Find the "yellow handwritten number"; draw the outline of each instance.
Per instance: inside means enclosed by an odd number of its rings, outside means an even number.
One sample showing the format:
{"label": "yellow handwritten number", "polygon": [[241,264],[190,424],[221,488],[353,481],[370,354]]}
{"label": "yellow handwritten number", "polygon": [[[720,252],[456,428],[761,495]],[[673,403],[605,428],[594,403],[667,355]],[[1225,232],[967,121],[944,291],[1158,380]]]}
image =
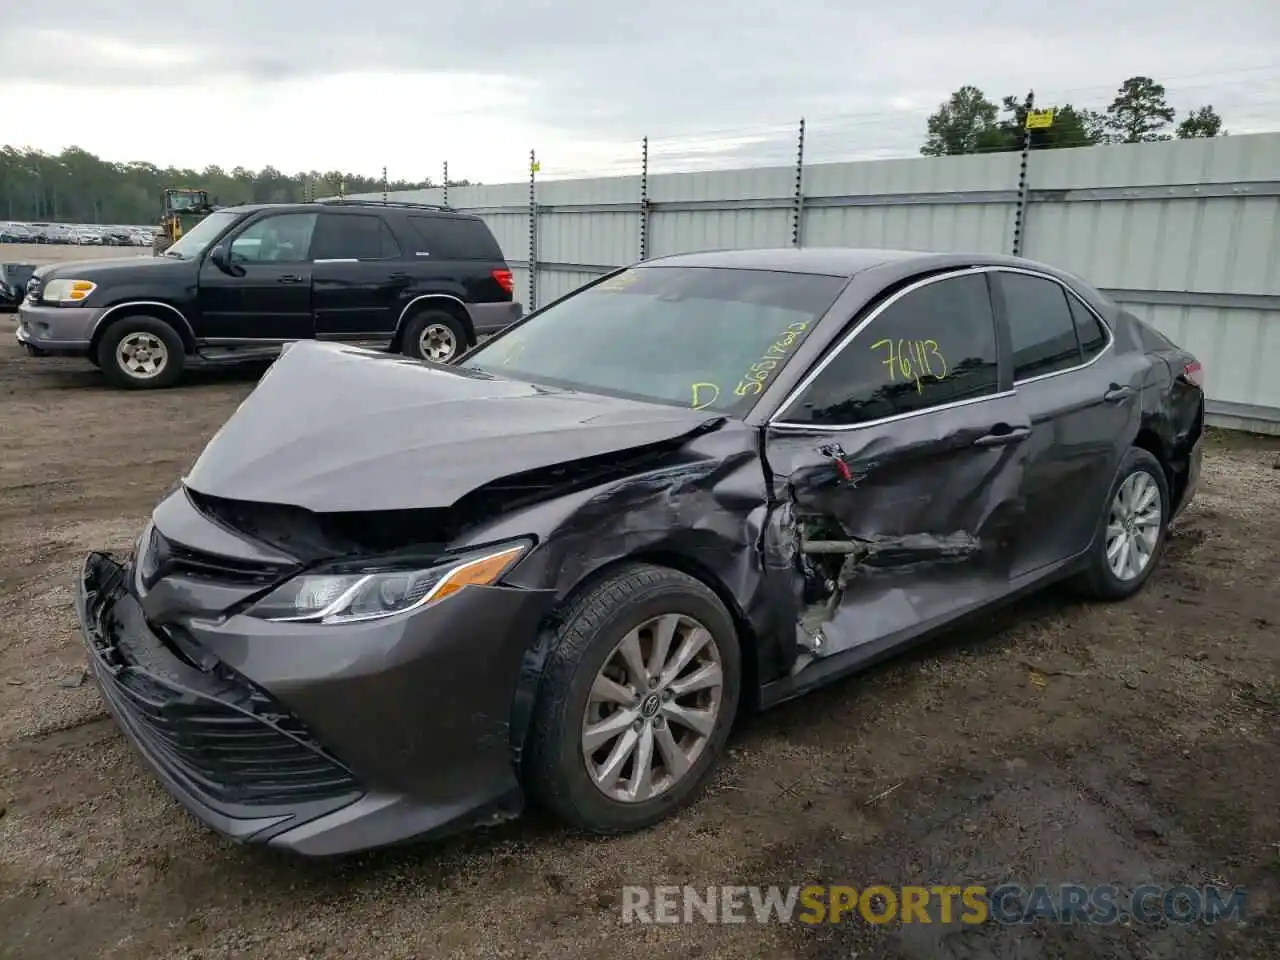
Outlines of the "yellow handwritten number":
{"label": "yellow handwritten number", "polygon": [[943,379],[947,376],[948,370],[946,362],[943,356],[939,350],[937,342],[931,339],[922,341],[924,346],[928,352],[938,359],[942,368],[941,372],[934,374],[938,379]]}
{"label": "yellow handwritten number", "polygon": [[692,384],[692,407],[696,410],[702,410],[715,403],[719,396],[720,388],[714,383],[701,382]]}

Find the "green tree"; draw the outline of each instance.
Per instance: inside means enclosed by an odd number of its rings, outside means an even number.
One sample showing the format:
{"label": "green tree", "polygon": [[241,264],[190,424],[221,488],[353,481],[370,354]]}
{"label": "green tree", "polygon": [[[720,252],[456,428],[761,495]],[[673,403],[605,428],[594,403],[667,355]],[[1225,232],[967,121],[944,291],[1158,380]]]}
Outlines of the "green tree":
{"label": "green tree", "polygon": [[[1088,111],[1080,110],[1068,103],[1061,106],[1039,107],[1034,109],[1053,109],[1053,118],[1051,127],[1032,129],[1031,133],[1031,149],[1044,149],[1088,146],[1097,143],[1096,132],[1090,125]],[[1006,96],[1002,103],[1003,111],[1011,116],[999,123],[1003,138],[1009,150],[1021,150],[1025,133],[1026,111],[1025,98]]]}
{"label": "green tree", "polygon": [[1189,112],[1177,127],[1176,134],[1178,139],[1209,138],[1226,135],[1222,118],[1210,104]]}
{"label": "green tree", "polygon": [[1005,138],[997,122],[999,108],[977,87],[964,85],[952,94],[927,121],[927,138],[920,152],[926,156],[953,156],[1006,148]]}
{"label": "green tree", "polygon": [[[258,172],[237,166],[229,171],[211,164],[200,171],[188,168],[160,167],[147,161],[108,162],[81,148],[71,147],[56,155],[10,145],[0,147],[0,219],[24,221],[51,221],[120,224],[155,223],[159,218],[163,188],[184,186],[205,189],[215,201],[225,206],[253,201],[302,201],[307,195],[322,196],[336,194],[344,180],[347,193],[369,193],[382,191],[381,177],[365,177],[341,171],[285,173],[269,166]],[[417,181],[398,179],[387,184],[390,190],[410,190],[433,186],[430,177]]]}
{"label": "green tree", "polygon": [[1175,110],[1167,104],[1165,87],[1148,77],[1136,76],[1123,81],[1113,102],[1106,109],[1106,127],[1114,142],[1129,143],[1162,141],[1172,139],[1164,130],[1175,119]]}

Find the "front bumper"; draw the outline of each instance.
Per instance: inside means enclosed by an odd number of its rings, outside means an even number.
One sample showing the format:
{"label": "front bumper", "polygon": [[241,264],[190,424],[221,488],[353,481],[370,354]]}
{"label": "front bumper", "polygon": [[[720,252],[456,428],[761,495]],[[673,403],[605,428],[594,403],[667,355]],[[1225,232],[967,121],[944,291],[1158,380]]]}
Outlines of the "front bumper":
{"label": "front bumper", "polygon": [[549,600],[539,593],[505,588],[471,588],[409,616],[334,628],[260,621],[241,615],[161,627],[151,624],[132,581],[133,567],[96,552],[85,561],[74,596],[93,674],[118,725],[169,791],[201,821],[232,839],[277,847],[312,856],[340,854],[451,832],[516,816],[523,806],[512,757],[508,720],[524,655]]}
{"label": "front bumper", "polygon": [[17,341],[36,354],[88,356],[93,331],[102,313],[102,308],[82,307],[59,307],[43,306],[25,301],[18,306]]}

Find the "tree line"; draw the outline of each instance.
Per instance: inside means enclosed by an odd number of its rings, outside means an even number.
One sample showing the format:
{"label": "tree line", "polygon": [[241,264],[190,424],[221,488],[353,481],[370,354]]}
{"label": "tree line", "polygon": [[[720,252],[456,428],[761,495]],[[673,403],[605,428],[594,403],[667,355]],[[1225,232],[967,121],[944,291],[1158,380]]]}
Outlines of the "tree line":
{"label": "tree line", "polygon": [[[344,193],[374,193],[383,190],[382,179],[335,171],[283,172],[269,165],[256,171],[238,167],[228,170],[212,164],[199,171],[189,168],[161,167],[142,161],[122,163],[109,162],[81,148],[72,147],[52,155],[35,149],[0,146],[0,221],[123,224],[149,224],[159,221],[165,187],[187,187],[207,190],[211,200],[222,206],[254,202],[296,202]],[[389,190],[410,190],[437,186],[430,177],[415,181],[400,179],[388,181]],[[450,186],[471,186],[471,181],[450,179]]]}
{"label": "tree line", "polygon": [[[1148,77],[1136,76],[1123,81],[1111,103],[1101,112],[1070,104],[1033,104],[1033,110],[1053,109],[1052,126],[1030,130],[1032,149],[1075,147],[1114,143],[1131,143],[1221,136],[1226,135],[1221,117],[1210,104],[1190,109],[1177,124],[1177,110],[1169,104],[1165,87]],[[927,157],[1021,150],[1025,141],[1026,99],[1007,95],[998,106],[976,86],[966,85],[957,90],[927,119],[927,136],[920,152]]]}

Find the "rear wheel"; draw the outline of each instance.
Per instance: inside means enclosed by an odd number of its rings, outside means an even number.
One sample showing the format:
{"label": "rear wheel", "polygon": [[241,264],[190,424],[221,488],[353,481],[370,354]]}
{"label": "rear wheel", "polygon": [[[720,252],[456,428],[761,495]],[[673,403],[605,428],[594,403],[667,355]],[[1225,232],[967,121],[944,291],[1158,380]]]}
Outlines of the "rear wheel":
{"label": "rear wheel", "polygon": [[1136,594],[1153,572],[1166,540],[1171,501],[1166,475],[1160,461],[1147,450],[1133,447],[1124,456],[1110,490],[1088,566],[1080,579],[1080,585],[1086,595],[1103,600],[1120,600]]}
{"label": "rear wheel", "polygon": [[704,787],[725,746],[739,701],[741,676],[740,652],[733,620],[714,592],[697,580],[675,570],[647,565],[625,567],[594,586],[568,608],[541,681],[525,768],[530,793],[552,812],[578,828],[601,834],[623,833],[652,825],[691,801]]}
{"label": "rear wheel", "polygon": [[419,312],[409,319],[403,333],[402,352],[408,356],[440,363],[449,363],[466,350],[467,337],[463,326],[455,316],[443,310],[428,309]]}
{"label": "rear wheel", "polygon": [[113,322],[102,338],[97,349],[97,362],[108,382],[114,386],[129,389],[158,389],[172,386],[180,378],[185,362],[184,344],[177,331],[167,323],[149,316],[137,315],[120,318]]}

